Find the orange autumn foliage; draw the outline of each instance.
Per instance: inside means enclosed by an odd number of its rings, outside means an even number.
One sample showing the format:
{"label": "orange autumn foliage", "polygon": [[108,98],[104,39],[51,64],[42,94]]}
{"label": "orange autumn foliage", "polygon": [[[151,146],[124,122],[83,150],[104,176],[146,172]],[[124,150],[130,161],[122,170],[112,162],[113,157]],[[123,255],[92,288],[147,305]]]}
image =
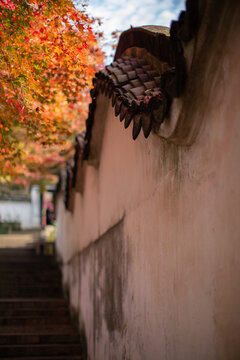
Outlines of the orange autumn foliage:
{"label": "orange autumn foliage", "polygon": [[20,0],[16,1],[0,0],[0,177],[11,179],[21,176],[30,179],[45,173],[54,164],[60,163],[64,157],[57,154],[65,151],[70,145],[74,132],[79,131],[86,113],[87,96],[85,91],[91,84],[92,77],[103,61],[103,55],[98,45],[97,36],[93,32],[91,27],[93,20],[88,17],[83,7],[78,11],[71,0]]}

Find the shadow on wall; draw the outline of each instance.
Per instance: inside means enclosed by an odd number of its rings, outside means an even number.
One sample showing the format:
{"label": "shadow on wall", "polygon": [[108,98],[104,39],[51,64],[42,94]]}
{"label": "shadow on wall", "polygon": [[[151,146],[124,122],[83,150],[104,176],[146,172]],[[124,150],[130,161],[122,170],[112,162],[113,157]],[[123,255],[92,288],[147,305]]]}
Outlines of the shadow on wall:
{"label": "shadow on wall", "polygon": [[[127,268],[129,264],[128,254],[123,236],[123,218],[98,239],[71,259],[68,264],[62,265],[68,268],[68,283],[71,284],[66,293],[70,290],[69,295],[73,303],[77,304],[79,299],[84,302],[79,308],[86,308],[90,303],[93,313],[93,336],[92,340],[94,344],[99,341],[103,336],[104,329],[107,328],[111,341],[114,342],[115,333],[121,333],[125,323],[123,305],[124,294],[127,284]],[[71,310],[72,316],[75,321],[76,325],[79,324],[82,345],[87,359],[87,344],[85,332],[85,326],[78,311],[80,310],[72,306]],[[78,299],[73,298],[78,295]],[[87,287],[83,285],[87,283]]]}

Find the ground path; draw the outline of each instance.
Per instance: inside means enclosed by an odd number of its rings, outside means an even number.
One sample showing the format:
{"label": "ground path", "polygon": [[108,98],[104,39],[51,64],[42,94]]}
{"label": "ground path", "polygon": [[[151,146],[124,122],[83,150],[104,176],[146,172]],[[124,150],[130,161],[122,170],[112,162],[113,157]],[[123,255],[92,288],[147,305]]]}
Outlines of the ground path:
{"label": "ground path", "polygon": [[37,255],[33,241],[36,237],[36,233],[27,233],[29,234],[7,235],[0,235],[0,359],[25,360],[64,360],[84,360],[83,347],[80,343],[80,337],[76,329],[71,323],[68,306],[68,302],[64,299],[61,284],[61,274],[53,256]]}

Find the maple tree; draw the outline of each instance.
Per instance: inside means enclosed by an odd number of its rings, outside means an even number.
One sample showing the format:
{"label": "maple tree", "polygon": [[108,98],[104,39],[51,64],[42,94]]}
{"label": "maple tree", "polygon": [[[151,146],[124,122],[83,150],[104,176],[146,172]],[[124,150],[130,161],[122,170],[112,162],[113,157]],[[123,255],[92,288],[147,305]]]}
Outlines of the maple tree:
{"label": "maple tree", "polygon": [[64,159],[62,155],[71,144],[71,137],[75,131],[80,130],[80,125],[86,114],[87,94],[86,89],[90,86],[92,77],[103,61],[103,54],[98,45],[98,36],[93,33],[92,26],[94,20],[90,19],[86,13],[84,5],[79,9],[76,8],[71,0],[20,0],[16,1],[0,0],[0,177],[12,179],[24,174],[24,178],[39,177],[55,163],[61,163]]}

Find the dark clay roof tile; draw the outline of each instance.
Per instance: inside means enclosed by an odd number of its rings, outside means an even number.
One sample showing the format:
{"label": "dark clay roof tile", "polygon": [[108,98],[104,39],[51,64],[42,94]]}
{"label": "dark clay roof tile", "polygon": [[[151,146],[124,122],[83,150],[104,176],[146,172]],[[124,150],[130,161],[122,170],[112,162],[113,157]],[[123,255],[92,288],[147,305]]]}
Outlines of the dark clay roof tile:
{"label": "dark clay roof tile", "polygon": [[152,69],[151,65],[147,64],[145,65],[143,65],[142,68],[145,72],[146,71],[152,70]]}
{"label": "dark clay roof tile", "polygon": [[138,78],[143,82],[147,82],[149,79],[149,78],[148,74],[144,73],[142,74],[138,74]]}
{"label": "dark clay roof tile", "polygon": [[137,114],[135,115],[134,115],[133,119],[133,123],[132,136],[134,140],[136,139],[140,132],[142,124],[141,115],[142,114]]}
{"label": "dark clay roof tile", "polygon": [[132,85],[128,83],[129,84],[127,84],[123,86],[122,85],[122,89],[126,92],[128,92],[132,87]]}
{"label": "dark clay roof tile", "polygon": [[130,65],[122,64],[118,66],[120,67],[118,68],[121,68],[124,73],[131,71],[133,69],[132,65],[128,64]]}
{"label": "dark clay roof tile", "polygon": [[156,87],[152,89],[152,92],[155,96],[155,94],[158,95],[158,94],[162,96],[162,92],[161,91],[158,87]]}
{"label": "dark clay roof tile", "polygon": [[116,99],[115,108],[115,116],[118,116],[120,113],[122,104],[122,100],[119,98]]}
{"label": "dark clay roof tile", "polygon": [[154,79],[157,85],[160,86],[161,81],[161,77],[159,76],[155,76]]}
{"label": "dark clay roof tile", "polygon": [[[108,66],[106,66],[105,68],[110,74],[114,68],[110,65]],[[95,76],[96,76],[96,75],[95,74]]]}
{"label": "dark clay roof tile", "polygon": [[130,83],[132,86],[133,87],[138,87],[142,85],[142,84],[138,78],[137,79],[130,81]]}
{"label": "dark clay roof tile", "polygon": [[137,74],[141,74],[145,72],[144,71],[141,67],[136,67],[135,72],[136,70]]}
{"label": "dark clay roof tile", "polygon": [[[116,116],[120,115],[120,121],[124,121],[124,126],[127,128],[134,117],[133,136],[134,140],[138,135],[142,126],[145,138],[149,135],[154,120],[160,113],[159,107],[163,106],[165,109],[166,100],[163,96],[160,88],[161,78],[158,72],[153,69],[151,65],[147,63],[145,59],[134,58],[129,56],[125,56],[114,61],[112,65],[107,67],[96,75],[96,79],[94,82],[93,100],[95,99],[99,90],[112,99],[112,106],[115,107],[115,114]],[[89,128],[90,130],[91,125],[90,123]]]}
{"label": "dark clay roof tile", "polygon": [[159,75],[157,71],[155,70],[149,70],[145,72],[148,74],[149,78],[153,78]]}
{"label": "dark clay roof tile", "polygon": [[152,125],[152,116],[148,116],[144,115],[142,117],[142,127],[145,139],[146,138],[149,136],[149,135],[151,131]]}
{"label": "dark clay roof tile", "polygon": [[139,67],[137,60],[133,59],[131,63],[134,69],[135,67],[135,70],[138,66]]}
{"label": "dark clay roof tile", "polygon": [[131,89],[130,92],[137,98],[138,98],[142,95],[145,90],[146,89],[142,86],[138,87],[136,87]]}
{"label": "dark clay roof tile", "polygon": [[128,80],[127,74],[120,74],[116,75],[115,73],[117,79],[120,84],[127,82]]}
{"label": "dark clay roof tile", "polygon": [[120,121],[122,122],[124,119],[128,110],[128,106],[124,104],[122,104],[120,112]]}
{"label": "dark clay roof tile", "polygon": [[123,74],[123,71],[117,67],[116,67],[112,69],[111,73],[115,75],[118,75]]}
{"label": "dark clay roof tile", "polygon": [[113,89],[112,98],[112,106],[115,106],[117,95],[115,91]]}
{"label": "dark clay roof tile", "polygon": [[128,110],[125,116],[124,125],[125,128],[129,128],[127,127],[129,126],[134,115],[134,112],[133,112],[129,110]]}
{"label": "dark clay roof tile", "polygon": [[[156,87],[156,82],[153,80],[147,82],[145,82],[144,85],[146,89],[152,89],[151,90]],[[145,92],[149,90],[147,90],[144,92],[147,93]]]}
{"label": "dark clay roof tile", "polygon": [[141,67],[145,65],[147,65],[147,63],[145,59],[142,59],[138,58],[137,61],[140,66]]}
{"label": "dark clay roof tile", "polygon": [[108,73],[107,69],[103,69],[102,71],[101,69],[101,75],[102,73],[105,77],[109,75],[109,71]]}
{"label": "dark clay roof tile", "polygon": [[135,95],[129,90],[126,95],[127,102],[129,103],[129,107],[131,105],[133,100],[135,100]]}
{"label": "dark clay roof tile", "polygon": [[137,78],[137,72],[134,70],[130,71],[128,71],[127,74],[129,80],[133,80]]}

